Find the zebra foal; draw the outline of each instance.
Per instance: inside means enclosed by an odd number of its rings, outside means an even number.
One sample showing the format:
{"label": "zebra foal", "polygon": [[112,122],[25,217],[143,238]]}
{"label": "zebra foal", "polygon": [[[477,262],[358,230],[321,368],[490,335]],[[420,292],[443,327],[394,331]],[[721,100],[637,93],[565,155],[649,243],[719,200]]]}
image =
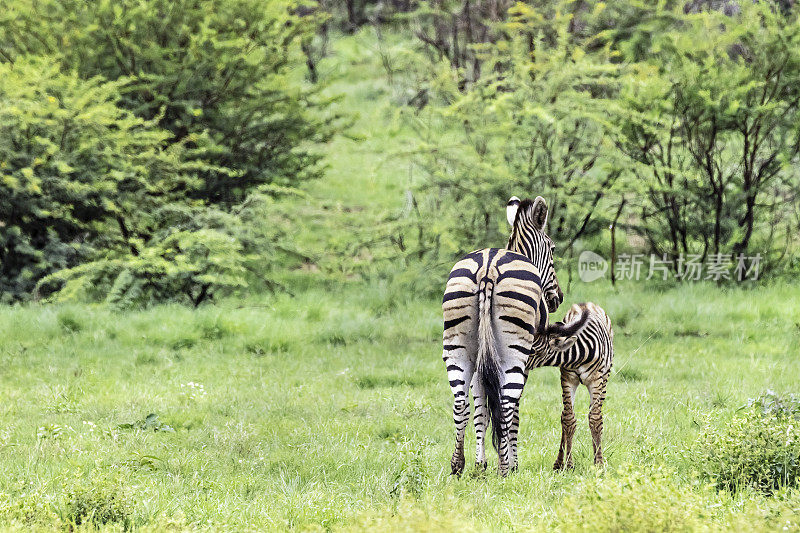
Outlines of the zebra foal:
{"label": "zebra foal", "polygon": [[609,317],[601,307],[593,303],[573,304],[562,321],[552,324],[546,328],[546,335],[536,336],[531,349],[531,354],[525,370],[546,366],[560,367],[563,408],[561,417],[562,433],[561,442],[554,469],[573,468],[572,443],[577,423],[573,409],[575,392],[580,384],[587,386],[590,396],[589,425],[592,438],[595,464],[603,464],[601,440],[603,424],[602,407],[606,394],[606,387],[613,360],[613,331]]}
{"label": "zebra foal", "polygon": [[519,402],[527,376],[526,365],[535,336],[545,331],[549,311],[555,311],[563,299],[553,264],[553,243],[545,232],[548,208],[544,198],[522,201],[512,196],[507,205],[507,218],[512,230],[506,249],[490,248],[472,252],[456,263],[449,275],[443,299],[443,358],[454,398],[453,417],[456,430],[455,448],[451,460],[451,473],[459,475],[464,469],[464,437],[470,417],[468,396],[471,388],[474,400],[476,439],[476,465],[486,468],[486,460],[484,440],[488,425],[492,426],[493,441],[499,457],[499,474],[504,475],[517,464],[516,442]]}

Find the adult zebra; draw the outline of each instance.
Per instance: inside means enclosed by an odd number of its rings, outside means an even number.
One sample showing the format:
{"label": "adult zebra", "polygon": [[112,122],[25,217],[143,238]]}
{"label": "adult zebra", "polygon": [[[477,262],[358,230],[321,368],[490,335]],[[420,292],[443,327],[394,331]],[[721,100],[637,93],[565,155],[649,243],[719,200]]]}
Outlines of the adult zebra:
{"label": "adult zebra", "polygon": [[533,368],[552,366],[560,368],[563,405],[561,420],[562,426],[562,438],[554,469],[573,468],[572,443],[577,423],[573,408],[575,392],[580,384],[584,384],[588,389],[590,397],[589,423],[593,444],[595,464],[603,464],[601,440],[603,423],[602,408],[606,393],[606,387],[613,361],[613,332],[610,319],[604,310],[596,304],[590,302],[572,305],[563,320],[546,327],[546,334],[537,336],[531,349],[531,355],[526,367],[526,372]]}
{"label": "adult zebra", "polygon": [[499,471],[502,476],[516,466],[516,431],[520,398],[527,375],[525,368],[535,336],[547,326],[548,311],[554,312],[563,299],[553,264],[554,245],[545,232],[548,209],[543,197],[522,201],[512,196],[507,205],[507,218],[512,230],[506,249],[490,248],[472,252],[456,263],[449,275],[443,299],[444,330],[443,337],[443,355],[454,400],[453,416],[456,429],[455,449],[451,461],[451,473],[459,475],[464,469],[464,438],[470,415],[468,396],[471,384],[475,407],[476,449],[476,465],[486,468],[485,435],[490,421],[499,460]]}

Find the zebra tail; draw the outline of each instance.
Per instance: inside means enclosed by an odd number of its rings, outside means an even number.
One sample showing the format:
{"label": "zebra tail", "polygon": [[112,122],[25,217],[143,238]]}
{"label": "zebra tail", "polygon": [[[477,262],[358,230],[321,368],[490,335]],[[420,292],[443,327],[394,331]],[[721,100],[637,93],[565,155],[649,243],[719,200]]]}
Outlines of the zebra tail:
{"label": "zebra tail", "polygon": [[588,320],[590,313],[588,309],[583,308],[577,321],[572,322],[569,324],[565,324],[561,322],[558,322],[548,325],[546,329],[546,335],[550,336],[569,337],[574,335],[582,329]]}
{"label": "zebra tail", "polygon": [[477,372],[482,384],[492,429],[492,441],[495,448],[499,452],[503,430],[501,402],[501,387],[499,358],[496,348],[491,315],[493,297],[494,281],[485,277],[479,291],[478,330],[478,345]]}

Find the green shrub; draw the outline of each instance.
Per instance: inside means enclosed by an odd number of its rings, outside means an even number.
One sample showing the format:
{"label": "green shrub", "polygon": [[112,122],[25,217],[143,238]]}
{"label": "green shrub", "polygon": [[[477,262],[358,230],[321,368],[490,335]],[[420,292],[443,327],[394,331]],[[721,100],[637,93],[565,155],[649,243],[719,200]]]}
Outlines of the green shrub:
{"label": "green shrub", "polygon": [[139,239],[137,249],[108,252],[96,259],[55,273],[39,281],[39,293],[56,301],[103,301],[119,309],[145,306],[156,302],[175,301],[196,306],[215,297],[223,296],[254,284],[272,289],[275,285],[270,278],[274,266],[298,260],[282,253],[280,244],[286,240],[291,228],[291,223],[263,219],[265,213],[271,213],[276,200],[264,194],[252,194],[248,199],[228,212],[208,206],[198,206],[172,202],[159,207],[153,214],[158,224],[145,240]]}
{"label": "green shrub", "polygon": [[66,309],[59,312],[57,316],[57,321],[62,331],[66,333],[75,333],[80,332],[83,328],[83,322],[75,312],[69,309]]}
{"label": "green shrub", "polygon": [[783,419],[789,418],[800,419],[800,396],[793,394],[788,394],[780,395],[771,390],[767,390],[764,394],[748,402],[748,407],[757,413],[766,416],[773,416]]}
{"label": "green shrub", "polygon": [[791,396],[779,396],[770,392],[750,402],[743,412],[721,427],[708,426],[690,454],[695,464],[699,465],[703,476],[713,481],[718,488],[733,491],[749,487],[769,495],[784,487],[800,487],[800,426],[797,419],[799,414],[797,397]]}
{"label": "green shrub", "polygon": [[318,113],[328,103],[318,95],[319,87],[305,87],[302,78],[293,73],[294,67],[303,68],[301,41],[312,37],[323,15],[297,14],[301,2],[278,0],[136,0],[85,2],[78,0],[13,0],[7,8],[9,16],[0,18],[0,47],[4,59],[14,59],[29,53],[57,55],[66,70],[77,71],[82,78],[101,77],[125,82],[123,106],[145,120],[156,120],[159,126],[171,133],[168,143],[186,143],[190,150],[188,158],[215,164],[199,173],[203,185],[192,193],[194,197],[214,203],[231,204],[242,200],[252,187],[263,184],[286,186],[319,175],[318,156],[302,144],[309,140],[323,140],[331,133],[330,118]]}
{"label": "green shrub", "polygon": [[24,493],[13,495],[0,492],[0,523],[4,524],[4,528],[17,529],[9,526],[18,525],[20,530],[27,530],[34,529],[38,526],[46,526],[53,528],[61,525],[59,516],[55,511],[51,496],[36,490],[30,490]]}
{"label": "green shrub", "polygon": [[623,531],[696,531],[703,528],[708,517],[704,517],[706,506],[702,496],[676,482],[674,473],[662,470],[644,471],[638,468],[624,469],[617,473],[607,475],[599,474],[595,478],[587,479],[573,489],[573,495],[568,497],[556,508],[555,530],[566,531],[618,532]]}
{"label": "green shrub", "polygon": [[769,496],[756,497],[738,502],[737,509],[726,517],[723,530],[731,531],[762,531],[766,532],[783,531],[800,531],[800,492],[794,489],[788,489]]}
{"label": "green shrub", "polygon": [[[429,477],[424,458],[425,444],[411,441],[404,441],[400,450],[401,455],[390,492],[391,497],[398,498],[404,495],[409,495],[416,499],[420,499],[429,483]],[[398,437],[399,431],[383,429],[381,438],[389,438],[393,440]]]}
{"label": "green shrub", "polygon": [[57,272],[43,279],[39,287],[57,287],[53,300],[58,301],[103,300],[119,308],[171,300],[183,301],[197,306],[217,292],[227,292],[246,285],[244,259],[240,243],[235,238],[215,230],[206,229],[193,232],[178,231],[161,241],[152,243],[142,248],[137,255],[129,254],[101,259]]}
{"label": "green shrub", "polygon": [[141,233],[153,221],[147,216],[159,205],[185,193],[193,183],[183,172],[180,145],[165,151],[161,144],[170,136],[151,122],[145,121],[118,107],[120,84],[104,82],[100,79],[82,80],[73,73],[62,74],[53,59],[19,59],[14,65],[0,63],[0,197],[0,292],[7,301],[27,297],[40,278],[59,269],[73,267],[95,254],[98,249],[134,249]]}
{"label": "green shrub", "polygon": [[98,478],[78,482],[67,491],[64,513],[65,520],[75,525],[90,524],[97,526],[112,524],[121,526],[127,531],[133,527],[135,514],[134,503],[127,492],[120,483],[110,480]]}
{"label": "green shrub", "polygon": [[122,309],[170,299],[196,304],[246,286],[248,277],[273,287],[265,272],[283,256],[274,253],[275,241],[274,207],[264,199],[291,192],[299,182],[321,175],[320,154],[312,145],[333,135],[339,117],[324,112],[330,100],[319,95],[323,86],[308,86],[296,72],[302,65],[301,41],[311,39],[323,15],[301,10],[302,3],[277,0],[155,0],[87,3],[75,0],[13,0],[4,4],[0,20],[0,227],[0,297],[5,301],[24,300],[34,295],[63,300],[104,301]]}

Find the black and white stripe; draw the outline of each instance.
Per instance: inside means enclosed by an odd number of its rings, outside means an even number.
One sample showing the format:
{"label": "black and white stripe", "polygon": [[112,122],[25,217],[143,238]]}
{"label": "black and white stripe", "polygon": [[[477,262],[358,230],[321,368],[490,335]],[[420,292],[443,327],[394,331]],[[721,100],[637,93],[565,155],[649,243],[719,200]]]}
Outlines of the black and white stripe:
{"label": "black and white stripe", "polygon": [[452,472],[459,475],[464,469],[464,438],[470,415],[468,395],[471,386],[475,405],[476,449],[476,464],[486,468],[485,434],[490,423],[493,431],[493,440],[499,456],[499,471],[503,475],[516,466],[516,431],[515,422],[518,418],[519,401],[527,376],[526,365],[535,336],[547,326],[548,306],[553,312],[563,298],[553,267],[553,244],[544,231],[547,218],[547,205],[541,197],[523,201],[513,197],[507,205],[507,216],[513,230],[506,249],[491,248],[472,252],[459,261],[450,272],[443,300],[444,329],[443,338],[443,355],[454,400],[453,416],[456,429],[456,441],[451,463]]}
{"label": "black and white stripe", "polygon": [[613,361],[613,332],[610,319],[601,307],[592,303],[574,304],[561,321],[547,327],[546,334],[535,337],[526,370],[544,366],[560,367],[563,405],[562,418],[562,438],[554,469],[572,468],[572,441],[577,424],[573,409],[575,392],[581,383],[588,387],[590,398],[589,424],[592,437],[595,463],[600,465],[603,461],[601,442],[602,432],[602,407],[606,392],[606,387]]}

